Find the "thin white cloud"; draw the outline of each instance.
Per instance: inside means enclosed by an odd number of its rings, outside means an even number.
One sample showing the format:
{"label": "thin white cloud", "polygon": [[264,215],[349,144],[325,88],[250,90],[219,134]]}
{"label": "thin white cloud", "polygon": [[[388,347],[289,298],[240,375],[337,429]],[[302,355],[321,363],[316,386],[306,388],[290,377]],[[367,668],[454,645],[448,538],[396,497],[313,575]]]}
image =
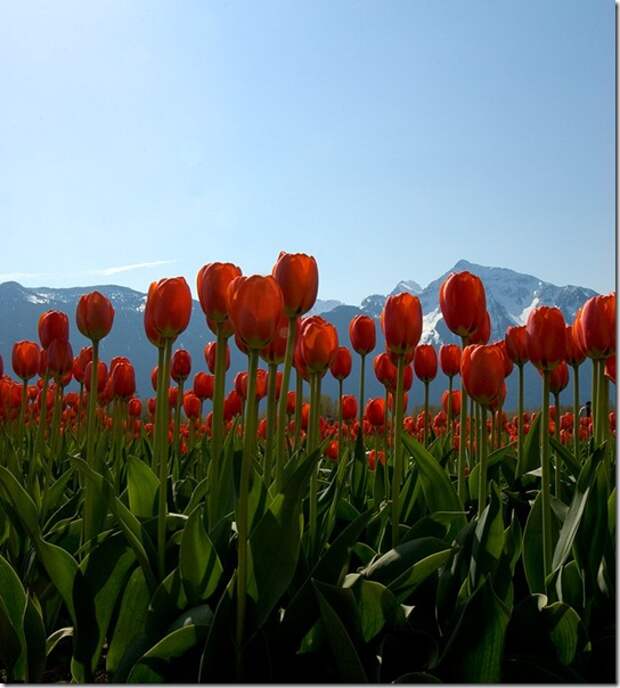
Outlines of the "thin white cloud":
{"label": "thin white cloud", "polygon": [[150,268],[170,264],[176,262],[173,260],[159,260],[149,262],[137,263],[120,266],[111,267],[90,271],[90,274],[105,276],[109,276],[139,269]]}

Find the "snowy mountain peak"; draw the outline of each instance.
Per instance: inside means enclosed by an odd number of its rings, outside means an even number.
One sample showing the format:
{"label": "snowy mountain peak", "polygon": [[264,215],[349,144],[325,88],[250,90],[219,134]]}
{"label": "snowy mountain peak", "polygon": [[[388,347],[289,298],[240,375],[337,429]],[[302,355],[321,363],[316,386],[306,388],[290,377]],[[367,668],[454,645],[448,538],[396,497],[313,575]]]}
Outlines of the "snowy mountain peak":
{"label": "snowy mountain peak", "polygon": [[412,280],[401,280],[395,287],[390,294],[391,295],[406,292],[416,295],[420,294],[424,290],[416,281]]}

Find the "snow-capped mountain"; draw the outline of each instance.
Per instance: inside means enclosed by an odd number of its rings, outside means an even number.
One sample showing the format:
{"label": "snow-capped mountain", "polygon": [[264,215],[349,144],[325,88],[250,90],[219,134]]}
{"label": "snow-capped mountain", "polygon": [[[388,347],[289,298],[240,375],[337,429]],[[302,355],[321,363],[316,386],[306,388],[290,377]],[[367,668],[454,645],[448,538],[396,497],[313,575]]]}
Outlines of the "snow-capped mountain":
{"label": "snow-capped mountain", "polygon": [[[595,291],[579,286],[557,286],[532,276],[504,268],[480,266],[461,260],[451,269],[423,288],[411,279],[397,282],[391,294],[407,291],[417,295],[421,301],[424,317],[422,341],[437,345],[456,340],[443,321],[439,307],[439,287],[449,272],[467,270],[480,276],[485,286],[488,309],[492,324],[492,339],[501,339],[509,325],[525,323],[530,310],[540,304],[555,305],[561,308],[567,321],[572,321],[576,311]],[[9,372],[12,344],[21,339],[37,340],[37,322],[40,314],[47,309],[61,309],[69,315],[71,326],[71,339],[75,352],[88,343],[75,326],[75,310],[79,296],[96,287],[56,289],[46,288],[26,288],[15,282],[0,283],[0,353]],[[101,352],[105,361],[115,355],[126,355],[134,362],[139,392],[144,396],[152,393],[149,380],[150,369],[157,363],[157,354],[144,335],[143,316],[146,294],[122,286],[108,285],[95,288],[110,297],[115,309],[115,319],[112,333],[102,341]],[[312,312],[323,316],[337,327],[341,344],[349,345],[348,324],[354,316],[364,312],[378,320],[386,295],[374,294],[366,297],[358,307],[344,304],[337,300],[318,300]],[[188,349],[193,359],[193,372],[205,369],[203,354],[204,345],[213,338],[198,303],[194,302],[193,314],[188,329],[178,338],[177,346]],[[534,406],[539,400],[538,374],[528,366],[528,403]],[[246,364],[245,357],[231,344],[230,381]],[[369,365],[367,369],[366,389],[369,396],[383,394]],[[345,383],[346,391],[357,391],[359,375],[359,360],[355,355],[352,374]],[[447,381],[439,374],[431,387],[431,399],[436,403]],[[337,386],[328,374],[324,380],[325,393],[335,395]],[[584,370],[582,385],[584,400],[589,393],[589,373]],[[508,387],[508,404],[514,403],[514,382],[511,377]],[[383,343],[378,321],[376,354],[382,349]],[[418,404],[420,391],[413,387],[413,403]]]}

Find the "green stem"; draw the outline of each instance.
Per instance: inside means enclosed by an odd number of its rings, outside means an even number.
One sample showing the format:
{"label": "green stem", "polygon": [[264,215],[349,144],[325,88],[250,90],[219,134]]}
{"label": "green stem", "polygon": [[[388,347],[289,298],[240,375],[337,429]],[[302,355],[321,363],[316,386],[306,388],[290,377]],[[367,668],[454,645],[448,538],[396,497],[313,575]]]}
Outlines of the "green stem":
{"label": "green stem", "polygon": [[219,494],[218,490],[219,480],[219,470],[221,462],[221,454],[224,432],[224,404],[226,369],[227,338],[222,324],[218,322],[217,329],[215,364],[215,373],[212,412],[211,439],[211,453],[208,471],[209,484],[212,486],[208,495],[208,507],[210,522],[215,524]]}
{"label": "green stem", "polygon": [[481,421],[483,428],[481,435],[481,443],[479,457],[479,482],[478,505],[478,513],[480,516],[486,506],[487,498],[487,474],[488,452],[488,447],[487,434],[485,430],[487,412],[486,407],[480,405]]}
{"label": "green stem", "polygon": [[465,487],[466,442],[467,432],[466,426],[467,416],[467,405],[468,397],[462,377],[461,378],[461,397],[460,420],[459,443],[458,465],[457,476],[457,492],[462,504],[465,504]]}
{"label": "green stem", "polygon": [[[269,362],[268,371],[267,415],[267,427],[265,453],[264,476],[265,485],[269,486],[271,482],[271,477],[273,457],[274,436],[276,429],[276,386],[277,364]],[[284,396],[286,402],[286,392],[281,388],[280,402]],[[286,423],[286,403],[284,422]]]}
{"label": "green stem", "polygon": [[429,383],[426,379],[424,382],[424,416],[423,439],[423,443],[426,448],[428,441],[428,429],[429,401]]}
{"label": "green stem", "polygon": [[453,380],[453,376],[449,376],[448,381],[448,397],[447,420],[447,427],[448,437],[451,438],[452,436],[452,400]]}
{"label": "green stem", "polygon": [[576,460],[580,463],[580,444],[579,431],[580,427],[579,422],[580,398],[579,381],[579,365],[573,365],[573,440],[574,452]]}
{"label": "green stem", "polygon": [[158,502],[157,544],[158,560],[158,568],[160,580],[164,579],[165,573],[166,528],[167,514],[168,453],[169,455],[168,431],[169,418],[168,387],[170,375],[170,359],[173,340],[166,340],[164,344],[163,367],[158,372],[158,403],[161,409],[158,420],[161,427],[157,428],[158,438],[159,493]]}
{"label": "green stem", "polygon": [[518,462],[519,470],[521,470],[523,466],[524,436],[524,425],[523,421],[524,405],[524,374],[523,363],[518,366],[518,446]]}
{"label": "green stem", "polygon": [[359,405],[358,415],[359,425],[359,433],[363,435],[363,418],[364,412],[365,378],[365,363],[366,355],[361,353],[360,380]]}
{"label": "green stem", "polygon": [[552,556],[552,535],[551,518],[550,467],[549,434],[549,381],[550,373],[546,369],[543,373],[543,388],[541,412],[541,457],[542,479],[542,512],[543,534],[543,567],[545,579],[551,570]]}
{"label": "green stem", "polygon": [[[319,419],[319,412],[321,381],[321,377],[319,373],[312,373],[311,378],[311,412],[309,433],[308,440],[308,454],[311,454],[319,445],[318,429]],[[310,482],[309,509],[309,520],[310,536],[309,543],[310,559],[312,560],[316,551],[317,541],[318,497],[318,476],[319,466],[318,462],[311,475]]]}
{"label": "green stem", "polygon": [[402,405],[403,399],[404,355],[398,356],[397,371],[394,424],[393,461],[392,492],[392,547],[397,547],[399,539],[400,492],[402,477],[402,453],[401,444],[402,438],[403,410]]}
{"label": "green stem", "polygon": [[237,621],[236,625],[237,677],[241,681],[243,674],[243,650],[247,586],[247,578],[248,556],[247,548],[248,530],[248,500],[250,476],[255,457],[256,441],[257,406],[256,393],[256,377],[258,362],[258,351],[250,350],[248,356],[248,373],[247,394],[245,408],[244,437],[244,444],[236,519],[238,538],[238,561],[236,585],[237,589]]}
{"label": "green stem", "polygon": [[[554,494],[556,498],[561,498],[561,466],[559,453],[555,452],[555,477]],[[555,412],[556,414],[555,429],[554,436],[556,441],[560,442],[560,400],[559,393],[554,393]]]}
{"label": "green stem", "polygon": [[299,448],[301,435],[301,419],[303,396],[303,377],[296,369],[296,390],[295,405],[294,424],[295,430],[294,445],[296,451]]}
{"label": "green stem", "polygon": [[276,488],[279,493],[282,489],[282,485],[285,460],[288,453],[286,450],[286,414],[287,398],[290,380],[290,374],[294,353],[297,330],[297,317],[290,317],[288,327],[282,382],[281,392],[278,404],[276,451]]}
{"label": "green stem", "polygon": [[[88,395],[86,452],[86,459],[88,466],[97,471],[95,451],[96,429],[96,409],[98,390],[99,341],[92,341],[92,360],[90,382],[90,389]],[[96,533],[96,501],[95,486],[92,481],[86,481],[85,486],[84,527],[84,542],[88,542]]]}

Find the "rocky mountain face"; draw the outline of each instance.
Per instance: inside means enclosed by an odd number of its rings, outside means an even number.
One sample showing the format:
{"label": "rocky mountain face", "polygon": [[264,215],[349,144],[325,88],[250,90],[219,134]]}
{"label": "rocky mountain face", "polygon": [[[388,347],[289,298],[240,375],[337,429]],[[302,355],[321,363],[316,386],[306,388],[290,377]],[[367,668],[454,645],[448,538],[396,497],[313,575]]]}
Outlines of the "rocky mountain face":
{"label": "rocky mountain face", "polygon": [[[568,322],[572,321],[577,310],[595,291],[579,286],[557,286],[532,276],[504,268],[480,266],[461,260],[451,269],[423,288],[413,280],[403,280],[389,294],[407,291],[420,297],[424,316],[422,341],[436,346],[457,340],[446,327],[439,308],[439,287],[449,273],[466,270],[478,275],[484,283],[492,326],[491,340],[502,339],[508,325],[524,324],[530,311],[539,304],[559,306]],[[37,323],[40,313],[50,309],[64,310],[70,317],[72,342],[75,352],[88,343],[76,328],[74,314],[79,297],[94,287],[57,289],[41,288],[26,288],[15,282],[0,283],[0,354],[4,359],[5,369],[10,370],[11,349],[14,342],[21,339],[37,340]],[[134,362],[139,393],[144,396],[151,395],[150,370],[157,362],[156,352],[144,335],[143,316],[146,295],[121,286],[105,285],[96,288],[111,299],[115,309],[114,329],[101,345],[101,353],[105,361],[116,355],[125,355]],[[377,348],[373,355],[382,351],[383,341],[378,320],[386,295],[373,294],[365,298],[359,306],[346,305],[336,300],[318,300],[312,312],[322,315],[336,326],[341,343],[349,345],[348,326],[351,319],[362,312],[377,319]],[[193,372],[206,369],[203,353],[204,345],[214,338],[207,326],[199,304],[195,302],[189,328],[178,338],[177,347],[186,348],[193,357]],[[539,374],[530,366],[526,366],[526,405],[533,408],[539,404],[541,390]],[[373,376],[371,355],[366,366],[366,397],[383,395],[383,389]],[[231,343],[231,366],[228,374],[230,382],[238,371],[245,368],[245,358]],[[358,392],[360,371],[359,357],[355,356],[351,377],[344,382],[346,392]],[[590,398],[591,366],[583,364],[580,377],[583,401]],[[431,386],[431,403],[438,403],[441,393],[447,387],[447,380],[440,373]],[[423,402],[423,385],[416,381],[410,394],[409,411]],[[508,381],[507,408],[515,408],[517,376],[515,371]],[[337,395],[337,384],[328,374],[323,381],[324,392]],[[573,396],[569,388],[562,394],[562,403],[569,404]]]}

